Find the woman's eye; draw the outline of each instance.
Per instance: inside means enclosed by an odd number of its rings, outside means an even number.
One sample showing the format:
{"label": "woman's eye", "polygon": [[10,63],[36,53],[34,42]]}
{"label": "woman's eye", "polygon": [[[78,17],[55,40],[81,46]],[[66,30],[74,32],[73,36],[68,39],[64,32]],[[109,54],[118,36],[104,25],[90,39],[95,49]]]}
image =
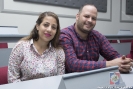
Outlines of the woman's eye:
{"label": "woman's eye", "polygon": [[52,27],[52,29],[56,30],[57,28],[56,27]]}
{"label": "woman's eye", "polygon": [[49,26],[47,25],[49,24],[44,24],[45,27]]}
{"label": "woman's eye", "polygon": [[94,20],[96,20],[96,18],[91,18]]}

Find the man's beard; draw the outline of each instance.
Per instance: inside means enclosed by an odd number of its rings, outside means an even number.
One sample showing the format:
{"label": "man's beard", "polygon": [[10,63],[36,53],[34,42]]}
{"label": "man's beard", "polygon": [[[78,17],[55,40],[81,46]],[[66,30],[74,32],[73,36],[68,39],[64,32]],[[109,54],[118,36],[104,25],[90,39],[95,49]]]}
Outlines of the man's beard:
{"label": "man's beard", "polygon": [[84,29],[83,27],[83,23],[82,26],[78,21],[77,26],[77,27],[82,33],[87,34],[91,32],[93,28],[89,30],[88,29]]}

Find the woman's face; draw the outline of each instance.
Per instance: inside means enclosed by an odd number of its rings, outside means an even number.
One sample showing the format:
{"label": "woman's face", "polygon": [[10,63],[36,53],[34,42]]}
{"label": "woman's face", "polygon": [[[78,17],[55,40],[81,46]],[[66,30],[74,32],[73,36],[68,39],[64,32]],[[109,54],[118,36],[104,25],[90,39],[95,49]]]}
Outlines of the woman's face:
{"label": "woman's face", "polygon": [[40,25],[36,25],[36,27],[38,31],[39,37],[39,41],[41,39],[42,40],[46,42],[47,42],[51,41],[54,37],[57,31],[57,25],[58,27],[56,19],[54,17],[50,16],[46,16],[45,18],[44,16],[42,23]]}

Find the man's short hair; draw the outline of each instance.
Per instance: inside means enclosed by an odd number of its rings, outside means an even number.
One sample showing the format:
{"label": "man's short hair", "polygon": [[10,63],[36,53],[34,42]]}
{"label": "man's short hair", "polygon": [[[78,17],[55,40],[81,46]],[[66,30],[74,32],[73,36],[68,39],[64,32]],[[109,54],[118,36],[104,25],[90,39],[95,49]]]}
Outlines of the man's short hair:
{"label": "man's short hair", "polygon": [[79,9],[79,13],[81,13],[84,6],[90,5],[88,6],[94,6],[95,8],[97,7],[93,4],[86,4],[82,5]]}

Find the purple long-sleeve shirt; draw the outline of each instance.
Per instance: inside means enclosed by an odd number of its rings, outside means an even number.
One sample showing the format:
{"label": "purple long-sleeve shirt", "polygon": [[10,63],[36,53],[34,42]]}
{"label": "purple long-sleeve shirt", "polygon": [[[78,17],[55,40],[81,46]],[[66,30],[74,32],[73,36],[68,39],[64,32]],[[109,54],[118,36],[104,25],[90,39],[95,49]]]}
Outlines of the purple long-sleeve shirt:
{"label": "purple long-sleeve shirt", "polygon": [[120,54],[116,51],[113,48],[110,44],[106,37],[102,35],[102,34],[95,30],[92,30],[89,34],[86,40],[81,39],[81,37],[76,33],[74,25],[70,26],[61,30],[60,41],[60,42],[64,49],[66,57],[66,72],[70,73],[73,72],[79,72],[91,70],[96,69],[102,68],[106,67],[106,62],[104,61],[98,61],[99,57],[99,53],[100,54],[107,60],[112,60],[118,57],[120,57]]}

